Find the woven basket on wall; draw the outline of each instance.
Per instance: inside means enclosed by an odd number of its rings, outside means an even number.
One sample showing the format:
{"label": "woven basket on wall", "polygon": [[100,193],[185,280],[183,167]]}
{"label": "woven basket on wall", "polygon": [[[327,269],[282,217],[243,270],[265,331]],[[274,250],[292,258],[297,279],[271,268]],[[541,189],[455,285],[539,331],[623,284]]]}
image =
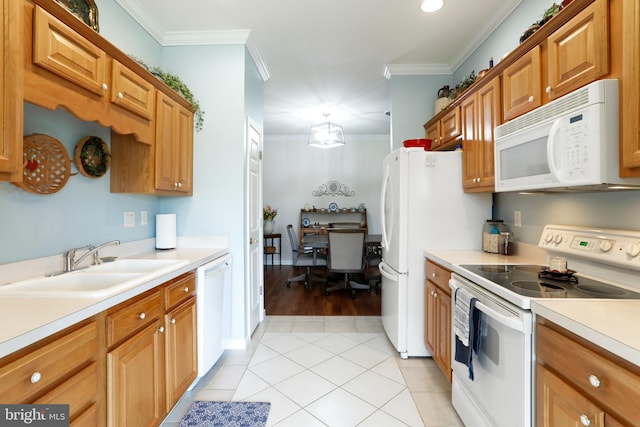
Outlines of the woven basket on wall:
{"label": "woven basket on wall", "polygon": [[42,134],[32,134],[24,137],[23,142],[23,180],[15,185],[29,192],[37,194],[52,194],[62,189],[71,175],[71,165],[69,156],[65,148],[61,142],[50,136]]}

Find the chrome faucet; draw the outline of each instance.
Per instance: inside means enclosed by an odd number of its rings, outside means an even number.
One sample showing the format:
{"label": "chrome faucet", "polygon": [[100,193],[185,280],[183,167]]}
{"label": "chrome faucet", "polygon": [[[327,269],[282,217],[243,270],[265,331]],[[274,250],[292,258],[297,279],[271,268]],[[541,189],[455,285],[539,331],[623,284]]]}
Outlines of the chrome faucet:
{"label": "chrome faucet", "polygon": [[[101,262],[99,256],[98,251],[106,246],[113,245],[119,245],[121,241],[117,240],[113,240],[102,244],[98,246],[94,246],[90,244],[82,247],[74,248],[67,250],[64,254],[64,272],[70,272],[76,270],[77,266],[85,259],[92,254],[94,258],[93,265],[100,264]],[[77,259],[75,259],[76,253],[79,250],[89,250]]]}

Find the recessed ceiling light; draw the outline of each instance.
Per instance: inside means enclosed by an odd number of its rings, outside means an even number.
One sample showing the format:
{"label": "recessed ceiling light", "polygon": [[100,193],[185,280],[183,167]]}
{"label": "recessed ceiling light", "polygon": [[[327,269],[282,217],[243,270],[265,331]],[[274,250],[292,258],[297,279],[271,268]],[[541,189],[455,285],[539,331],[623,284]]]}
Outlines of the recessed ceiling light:
{"label": "recessed ceiling light", "polygon": [[443,6],[443,0],[424,0],[421,5],[421,10],[428,13],[437,11],[438,10]]}

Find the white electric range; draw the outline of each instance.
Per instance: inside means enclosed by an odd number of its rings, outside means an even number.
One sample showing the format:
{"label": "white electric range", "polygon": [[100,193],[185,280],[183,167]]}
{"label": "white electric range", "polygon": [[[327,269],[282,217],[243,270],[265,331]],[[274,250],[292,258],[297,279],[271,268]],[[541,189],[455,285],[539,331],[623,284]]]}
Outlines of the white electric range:
{"label": "white electric range", "polygon": [[[637,279],[637,272],[640,268],[640,232],[634,231],[555,225],[546,225],[537,245],[547,252],[547,265],[466,264],[455,266],[450,284],[455,317],[455,297],[458,289],[462,289],[476,299],[475,306],[480,314],[476,317],[478,333],[475,340],[477,348],[471,352],[471,363],[457,345],[455,333],[452,338],[454,359],[452,363],[452,402],[466,426],[534,426],[533,332],[534,318],[530,309],[532,300],[551,298],[578,299],[640,299],[640,286]],[[565,258],[568,271],[551,271],[548,266],[555,257]]]}

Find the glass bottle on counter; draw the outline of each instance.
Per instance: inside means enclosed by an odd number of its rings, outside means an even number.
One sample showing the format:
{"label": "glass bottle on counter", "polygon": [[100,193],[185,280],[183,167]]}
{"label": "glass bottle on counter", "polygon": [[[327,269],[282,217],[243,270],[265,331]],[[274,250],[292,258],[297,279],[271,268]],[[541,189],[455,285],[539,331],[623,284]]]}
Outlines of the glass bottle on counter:
{"label": "glass bottle on counter", "polygon": [[500,253],[499,245],[500,237],[500,233],[503,232],[508,231],[502,220],[487,220],[483,227],[483,231],[482,242],[483,251],[496,254]]}
{"label": "glass bottle on counter", "polygon": [[513,255],[514,251],[513,233],[508,231],[500,232],[499,243],[499,253],[502,255]]}

